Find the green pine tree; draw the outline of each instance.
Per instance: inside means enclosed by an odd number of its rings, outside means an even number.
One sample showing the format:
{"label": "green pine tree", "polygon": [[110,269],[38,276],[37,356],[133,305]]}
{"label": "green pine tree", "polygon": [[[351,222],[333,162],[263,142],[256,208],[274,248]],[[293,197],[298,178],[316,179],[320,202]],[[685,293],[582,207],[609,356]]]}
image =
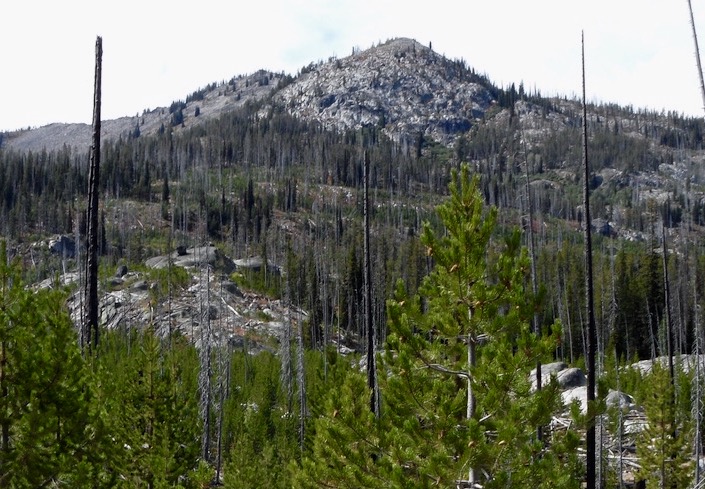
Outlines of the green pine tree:
{"label": "green pine tree", "polygon": [[658,362],[654,362],[653,369],[642,385],[643,393],[640,400],[643,406],[647,419],[647,427],[640,435],[637,441],[637,452],[641,468],[640,475],[646,482],[647,487],[665,489],[689,487],[694,467],[691,456],[692,432],[689,421],[682,409],[678,409],[675,399],[675,391],[668,370],[662,367]]}
{"label": "green pine tree", "polygon": [[16,264],[7,265],[5,246],[3,242],[0,254],[0,487],[24,488],[47,487],[57,485],[65,487],[104,487],[106,473],[101,469],[103,445],[107,438],[94,403],[95,394],[91,372],[81,355],[73,325],[65,305],[66,294],[59,290],[33,290],[25,286],[20,277],[20,267]]}
{"label": "green pine tree", "polygon": [[296,409],[289,400],[286,391],[280,384],[280,367],[278,358],[266,351],[254,356],[240,351],[233,359],[231,397],[226,405],[227,432],[225,450],[227,454],[224,487],[229,488],[257,487],[282,488],[292,487],[287,462],[295,459],[299,456]]}
{"label": "green pine tree", "polygon": [[551,333],[539,338],[531,332],[530,320],[538,303],[526,286],[529,261],[516,230],[501,240],[495,239],[497,210],[485,208],[475,180],[470,178],[467,166],[453,176],[449,200],[437,209],[446,229],[439,236],[427,224],[421,239],[436,265],[415,296],[409,296],[401,285],[388,305],[390,333],[380,367],[382,415],[378,421],[370,414],[366,402],[370,398],[357,372],[346,375],[344,385],[327,399],[326,411],[314,421],[313,456],[304,459],[295,480],[303,487],[455,487],[473,477],[484,487],[579,487],[581,468],[575,455],[578,438],[573,432],[549,437],[547,446],[536,440],[536,426],[549,424],[551,415],[561,408],[560,396],[554,384],[534,393],[530,387],[529,372],[538,359],[547,358],[556,343]]}
{"label": "green pine tree", "polygon": [[188,474],[197,469],[200,444],[200,427],[198,415],[196,371],[197,361],[195,349],[182,338],[173,338],[171,348],[165,347],[152,331],[148,330],[129,339],[118,335],[106,336],[100,359],[100,372],[115,443],[119,448],[110,461],[114,471],[120,474],[121,487],[172,487],[178,483],[188,483]]}

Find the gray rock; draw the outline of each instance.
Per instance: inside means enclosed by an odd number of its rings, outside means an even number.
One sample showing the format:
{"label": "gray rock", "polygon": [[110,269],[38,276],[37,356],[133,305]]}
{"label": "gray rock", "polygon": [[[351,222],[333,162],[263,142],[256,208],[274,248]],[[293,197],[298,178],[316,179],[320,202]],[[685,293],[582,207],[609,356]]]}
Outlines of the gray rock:
{"label": "gray rock", "polygon": [[618,408],[624,411],[628,411],[634,407],[634,402],[632,396],[629,395],[620,391],[610,390],[605,398],[605,402],[608,407],[613,407]]}
{"label": "gray rock", "polygon": [[[561,371],[569,367],[565,362],[551,362],[553,363],[541,364],[541,385],[544,386],[548,385],[551,377],[556,377],[560,371]],[[534,390],[536,387],[536,367],[530,371],[530,382]]]}
{"label": "gray rock", "polygon": [[240,270],[248,270],[256,272],[260,271],[262,267],[263,263],[263,259],[259,255],[258,256],[240,259],[234,261],[235,266]]}
{"label": "gray rock", "polygon": [[577,401],[579,405],[581,413],[587,413],[587,386],[580,386],[563,391],[561,394],[562,399],[564,404],[567,406],[571,405],[573,402]]}
{"label": "gray rock", "polygon": [[[255,256],[236,260],[233,263],[238,270],[247,270],[255,272],[258,272],[262,269],[264,262],[263,258],[259,256]],[[276,274],[280,274],[281,270],[279,266],[269,261],[267,264],[267,268],[268,272]]]}
{"label": "gray rock", "polygon": [[118,266],[117,271],[116,269],[115,277],[120,278],[124,277],[128,272],[128,268],[125,264]]}
{"label": "gray rock", "polygon": [[242,297],[243,295],[237,284],[229,280],[224,280],[222,283],[222,288],[229,293],[239,297]]}
{"label": "gray rock", "polygon": [[62,256],[66,258],[74,258],[76,251],[76,244],[74,239],[66,235],[62,235],[50,240],[48,246],[50,251],[55,254]]}
{"label": "gray rock", "polygon": [[586,385],[586,379],[585,375],[581,369],[577,368],[569,368],[560,371],[557,376],[557,380],[559,385],[562,389],[569,389]]}
{"label": "gray rock", "polygon": [[197,267],[204,267],[208,265],[228,273],[232,272],[236,267],[229,258],[224,256],[215,246],[207,246],[191,248],[184,250],[180,248],[170,255],[166,255],[158,256],[147,259],[145,263],[148,267],[158,269],[169,267],[170,260],[172,266],[178,266],[186,268]]}
{"label": "gray rock", "polygon": [[122,278],[118,277],[114,277],[110,279],[108,283],[110,287],[117,287],[123,284],[124,282],[124,280]]}
{"label": "gray rock", "polygon": [[150,268],[159,269],[167,267],[169,262],[168,257],[164,256],[157,256],[148,259],[145,261],[145,265]]}
{"label": "gray rock", "polygon": [[139,280],[132,285],[131,289],[134,290],[138,290],[145,291],[149,289],[149,285],[146,281],[142,280]]}
{"label": "gray rock", "polygon": [[[682,369],[684,373],[689,373],[697,368],[701,371],[705,371],[705,354],[697,355],[687,354],[689,355],[674,355],[673,363],[676,369]],[[651,373],[654,363],[658,364],[661,368],[668,369],[668,356],[662,356],[652,360],[643,360],[630,365],[630,368],[638,370],[644,375]]]}
{"label": "gray rock", "polygon": [[174,260],[174,265],[185,267],[201,267],[207,265],[215,265],[217,259],[219,255],[218,250],[212,246],[205,246],[201,247],[189,248],[185,255],[179,255],[179,252],[172,256]]}
{"label": "gray rock", "polygon": [[[635,405],[631,396],[623,392],[610,389],[605,398],[605,402],[608,407],[617,407],[626,412],[635,410]],[[581,386],[565,390],[561,393],[562,399],[565,405],[568,406],[575,401],[579,402],[580,409],[583,414],[587,412],[587,386]]]}

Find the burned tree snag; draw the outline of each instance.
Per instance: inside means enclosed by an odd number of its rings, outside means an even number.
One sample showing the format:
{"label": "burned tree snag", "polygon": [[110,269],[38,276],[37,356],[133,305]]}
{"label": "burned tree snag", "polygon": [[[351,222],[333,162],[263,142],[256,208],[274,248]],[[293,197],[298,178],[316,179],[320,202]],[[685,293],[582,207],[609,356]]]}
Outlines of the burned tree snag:
{"label": "burned tree snag", "polygon": [[87,260],[86,269],[87,279],[85,284],[86,306],[86,312],[82,329],[82,345],[84,349],[92,349],[98,345],[99,335],[98,326],[99,310],[98,297],[98,209],[100,150],[101,117],[100,113],[101,103],[101,75],[102,53],[102,39],[99,35],[96,40],[95,57],[93,124],[92,144],[90,157],[89,178],[88,201]]}
{"label": "burned tree snag", "polygon": [[368,386],[371,392],[370,407],[371,411],[378,417],[380,413],[379,398],[379,394],[377,382],[375,354],[376,344],[376,333],[373,322],[372,313],[372,297],[370,247],[370,219],[369,196],[369,172],[370,160],[368,152],[365,150],[364,157],[363,177],[364,183],[364,208],[363,212],[364,226],[364,287],[365,329],[367,337],[367,366]]}
{"label": "burned tree snag", "polygon": [[582,87],[583,109],[583,153],[584,175],[584,220],[585,250],[585,305],[588,322],[587,355],[588,384],[587,389],[588,417],[588,425],[586,435],[586,452],[587,456],[586,471],[587,489],[596,489],[596,437],[594,405],[596,382],[596,329],[593,299],[594,295],[593,284],[592,244],[591,231],[590,203],[589,198],[590,194],[589,183],[590,172],[589,167],[587,137],[587,110],[586,106],[585,73],[584,35],[582,41]]}

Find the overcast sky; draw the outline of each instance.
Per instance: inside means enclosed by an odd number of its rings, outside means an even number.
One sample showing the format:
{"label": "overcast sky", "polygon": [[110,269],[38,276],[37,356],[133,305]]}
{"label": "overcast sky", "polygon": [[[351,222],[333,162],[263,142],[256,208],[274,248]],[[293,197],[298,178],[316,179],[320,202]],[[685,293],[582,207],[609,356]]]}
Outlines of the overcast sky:
{"label": "overcast sky", "polygon": [[[95,39],[99,34],[103,39],[103,119],[110,119],[169,104],[206,85],[262,68],[294,75],[303,65],[333,56],[346,57],[354,47],[365,48],[394,37],[411,37],[450,58],[459,58],[500,86],[523,82],[527,89],[538,88],[543,95],[573,95],[581,93],[580,36],[584,30],[586,46],[587,96],[590,101],[613,102],[638,108],[663,109],[700,117],[703,113],[687,0],[435,0],[429,1],[401,0],[203,0],[187,2],[159,0],[4,0],[0,14],[0,131],[59,122],[91,122]],[[705,0],[692,0],[697,31],[705,48]]]}

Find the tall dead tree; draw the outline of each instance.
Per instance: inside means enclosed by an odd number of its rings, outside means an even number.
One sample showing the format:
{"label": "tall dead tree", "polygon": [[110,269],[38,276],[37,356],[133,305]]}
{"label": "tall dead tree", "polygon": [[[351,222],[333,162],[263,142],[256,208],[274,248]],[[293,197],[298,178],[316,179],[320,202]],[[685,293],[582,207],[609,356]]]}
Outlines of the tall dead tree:
{"label": "tall dead tree", "polygon": [[[693,291],[694,323],[694,351],[696,360],[695,363],[695,374],[693,378],[692,396],[693,414],[695,421],[694,446],[694,451],[695,459],[699,460],[702,449],[702,432],[703,412],[705,408],[703,400],[702,378],[703,374],[700,356],[703,351],[703,346],[702,331],[700,313],[700,307],[698,303],[697,285],[697,267],[694,267],[692,293]],[[702,473],[699,463],[696,463],[694,473],[694,485],[696,486],[701,483]]]}
{"label": "tall dead tree", "polygon": [[596,380],[596,346],[597,340],[593,299],[594,295],[593,280],[592,246],[589,189],[590,176],[588,152],[587,117],[585,71],[584,33],[581,34],[582,66],[583,129],[584,198],[583,204],[585,251],[585,293],[587,325],[587,363],[588,377],[587,394],[588,414],[586,436],[586,471],[587,489],[596,489],[596,436],[594,407]]}
{"label": "tall dead tree", "polygon": [[[528,244],[531,268],[531,279],[532,293],[536,296],[538,292],[535,247],[535,236],[533,230],[533,223],[534,219],[533,212],[533,204],[531,196],[529,165],[523,130],[521,132],[522,139],[523,155],[525,166],[525,188],[526,196],[527,216],[528,222],[526,226],[528,233]],[[538,357],[536,364],[536,370],[535,379],[537,391],[542,389],[542,382],[541,361]],[[532,320],[532,329],[537,338],[541,333],[538,311],[535,311]],[[537,428],[537,438],[540,442],[543,438],[543,428],[540,424]]]}
{"label": "tall dead tree", "polygon": [[[694,404],[694,414],[696,419],[695,440],[694,449],[697,462],[702,451],[702,422],[704,409],[701,395],[702,389],[702,378],[703,372],[701,372],[699,356],[702,352],[703,345],[702,333],[700,322],[699,306],[697,300],[697,275],[693,282],[693,288],[696,332],[695,336],[696,368],[695,383],[696,401]],[[688,0],[688,6],[693,38],[698,76],[703,104],[703,108],[705,111],[705,79],[704,79],[694,18],[691,1]],[[698,487],[702,481],[701,479],[702,475],[699,463],[695,463],[694,484]],[[697,270],[697,266],[693,269]]]}
{"label": "tall dead tree", "polygon": [[688,0],[688,5],[693,37],[695,49],[695,54],[700,85],[701,94],[703,101],[703,108],[705,111],[705,80],[703,76],[703,73],[699,51],[699,47],[697,37],[692,7],[690,0]]}
{"label": "tall dead tree", "polygon": [[669,285],[667,247],[665,229],[665,221],[661,227],[662,233],[662,261],[663,271],[664,289],[666,338],[666,342],[668,361],[669,374],[671,385],[675,386],[675,375],[673,359],[673,340],[670,287]]}
{"label": "tall dead tree", "polygon": [[364,157],[363,173],[364,187],[364,205],[363,209],[364,229],[364,311],[365,329],[367,336],[367,366],[368,386],[371,392],[370,405],[370,409],[378,418],[380,413],[378,385],[377,382],[375,352],[376,346],[376,337],[372,312],[372,292],[370,246],[370,219],[369,196],[369,171],[370,161],[368,152],[365,150]]}
{"label": "tall dead tree", "polygon": [[306,420],[308,413],[306,401],[305,365],[304,355],[303,325],[300,316],[297,322],[297,340],[296,363],[296,376],[298,389],[299,409],[299,446],[302,453],[304,449]]}
{"label": "tall dead tree", "polygon": [[212,335],[210,317],[210,266],[208,262],[208,251],[201,248],[199,253],[205,253],[205,257],[201,256],[201,278],[204,266],[206,271],[205,291],[201,281],[200,304],[200,337],[201,341],[199,355],[199,387],[200,395],[199,410],[203,425],[201,441],[201,458],[206,462],[210,462],[211,426],[211,412],[212,366],[211,362],[212,342]]}
{"label": "tall dead tree", "polygon": [[90,158],[88,200],[87,261],[86,269],[87,277],[85,285],[86,311],[82,328],[82,345],[84,349],[92,349],[97,347],[99,338],[98,321],[98,241],[99,228],[98,223],[99,179],[100,154],[101,110],[101,78],[102,56],[102,39],[99,35],[96,40],[95,53],[94,97],[92,142]]}

